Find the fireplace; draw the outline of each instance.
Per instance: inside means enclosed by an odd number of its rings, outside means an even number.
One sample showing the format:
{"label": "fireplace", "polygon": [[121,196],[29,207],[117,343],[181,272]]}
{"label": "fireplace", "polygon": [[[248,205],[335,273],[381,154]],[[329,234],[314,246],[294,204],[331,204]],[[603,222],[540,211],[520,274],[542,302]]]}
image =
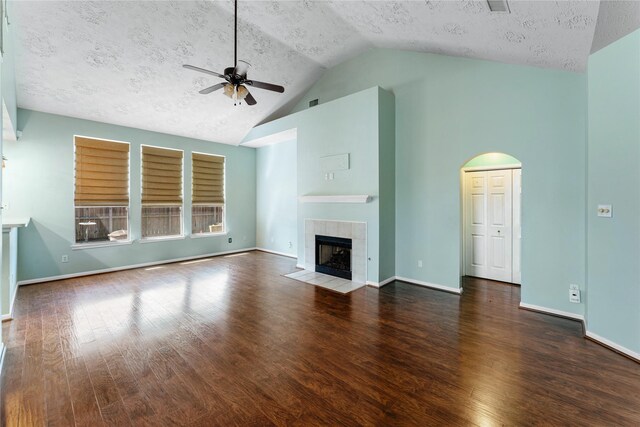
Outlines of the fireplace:
{"label": "fireplace", "polygon": [[352,278],[352,239],[338,237],[319,235],[315,235],[315,271],[351,280]]}

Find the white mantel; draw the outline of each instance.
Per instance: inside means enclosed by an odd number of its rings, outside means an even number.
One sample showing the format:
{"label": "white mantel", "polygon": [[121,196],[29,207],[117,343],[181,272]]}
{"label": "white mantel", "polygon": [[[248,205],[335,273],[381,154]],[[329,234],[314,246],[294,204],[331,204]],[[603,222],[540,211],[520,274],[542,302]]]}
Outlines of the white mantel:
{"label": "white mantel", "polygon": [[304,196],[299,197],[300,202],[305,203],[368,203],[371,199],[371,195],[308,195]]}

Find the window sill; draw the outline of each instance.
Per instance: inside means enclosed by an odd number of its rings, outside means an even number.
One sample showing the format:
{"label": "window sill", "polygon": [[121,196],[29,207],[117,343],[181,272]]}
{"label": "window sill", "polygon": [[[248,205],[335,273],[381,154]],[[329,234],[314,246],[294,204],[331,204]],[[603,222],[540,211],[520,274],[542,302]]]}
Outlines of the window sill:
{"label": "window sill", "polygon": [[229,233],[225,232],[218,232],[202,233],[192,234],[191,233],[190,238],[194,238],[198,239],[199,238],[203,238],[219,236],[225,236]]}
{"label": "window sill", "polygon": [[98,248],[111,247],[127,245],[133,244],[133,240],[123,240],[121,241],[114,241],[94,243],[75,243],[71,245],[71,250],[78,250]]}
{"label": "window sill", "polygon": [[160,242],[169,241],[180,240],[184,240],[186,236],[182,235],[179,235],[181,236],[168,236],[158,237],[144,238],[139,240],[139,243],[143,244]]}

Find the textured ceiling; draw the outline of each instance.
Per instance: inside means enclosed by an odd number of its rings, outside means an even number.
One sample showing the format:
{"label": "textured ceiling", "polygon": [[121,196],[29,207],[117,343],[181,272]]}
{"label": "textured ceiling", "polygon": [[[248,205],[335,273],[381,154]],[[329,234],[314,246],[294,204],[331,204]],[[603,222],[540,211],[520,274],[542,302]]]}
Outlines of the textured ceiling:
{"label": "textured ceiling", "polygon": [[593,53],[603,48],[622,37],[640,28],[640,1],[636,0],[607,0],[600,2],[598,18],[591,51]]}
{"label": "textured ceiling", "polygon": [[184,62],[220,72],[233,63],[233,3],[229,1],[96,1],[18,1],[13,4],[17,43],[17,85],[19,107],[237,145],[252,127],[294,102],[319,78],[323,71],[372,47],[393,48],[429,52],[576,71],[584,71],[591,46],[598,13],[598,1],[510,1],[511,14],[490,13],[484,0],[451,1],[422,0],[415,1],[242,1],[239,5],[239,58],[252,63],[248,78],[284,85],[287,91],[282,95],[252,88],[258,105],[234,107],[229,99],[218,93],[199,95],[198,90],[219,82],[217,78],[180,68]]}

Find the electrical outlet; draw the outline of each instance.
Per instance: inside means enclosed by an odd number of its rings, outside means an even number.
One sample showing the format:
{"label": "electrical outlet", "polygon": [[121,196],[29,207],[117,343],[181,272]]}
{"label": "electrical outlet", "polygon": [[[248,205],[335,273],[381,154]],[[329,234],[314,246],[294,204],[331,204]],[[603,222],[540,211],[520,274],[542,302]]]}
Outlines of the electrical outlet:
{"label": "electrical outlet", "polygon": [[291,248],[292,248],[292,243],[290,240],[288,243],[288,247]]}
{"label": "electrical outlet", "polygon": [[581,302],[579,286],[574,284],[570,284],[569,289],[569,301],[572,303],[579,303]]}
{"label": "electrical outlet", "polygon": [[232,239],[230,236],[228,239],[228,243],[232,243]]}
{"label": "electrical outlet", "polygon": [[418,260],[418,261],[417,263],[419,268],[422,268],[423,267],[423,263],[422,260]]}
{"label": "electrical outlet", "polygon": [[61,256],[61,262],[64,263],[68,263],[69,259],[67,254]]}
{"label": "electrical outlet", "polygon": [[612,218],[612,205],[598,205],[597,214],[598,217]]}

